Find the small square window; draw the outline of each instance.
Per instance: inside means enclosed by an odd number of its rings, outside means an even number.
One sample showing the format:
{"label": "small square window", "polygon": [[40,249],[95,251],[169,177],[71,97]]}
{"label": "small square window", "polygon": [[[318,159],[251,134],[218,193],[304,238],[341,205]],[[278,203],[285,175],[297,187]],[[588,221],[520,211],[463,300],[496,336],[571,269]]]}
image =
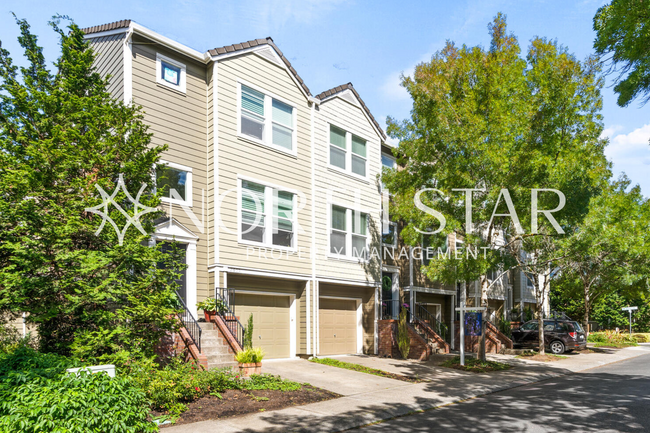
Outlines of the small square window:
{"label": "small square window", "polygon": [[186,66],[180,62],[157,53],[156,58],[156,82],[161,85],[165,86],[184,93],[186,92]]}
{"label": "small square window", "polygon": [[191,202],[192,174],[191,169],[176,164],[166,163],[162,162],[156,169],[156,184],[158,189],[162,190],[161,201],[191,206]]}
{"label": "small square window", "polygon": [[176,86],[180,85],[181,68],[172,65],[166,62],[162,61],[161,63],[162,75],[162,79]]}

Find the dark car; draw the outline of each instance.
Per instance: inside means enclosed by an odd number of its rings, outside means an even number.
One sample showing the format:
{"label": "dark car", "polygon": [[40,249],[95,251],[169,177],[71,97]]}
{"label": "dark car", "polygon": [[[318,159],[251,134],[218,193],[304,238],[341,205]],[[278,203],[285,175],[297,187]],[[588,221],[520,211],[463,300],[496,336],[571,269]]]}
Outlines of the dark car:
{"label": "dark car", "polygon": [[[568,320],[544,319],[544,335],[545,345],[552,353],[557,355],[574,350],[586,348],[586,337],[584,331],[578,322]],[[515,347],[538,348],[539,343],[538,320],[533,320],[525,323],[518,328],[512,330],[512,338]]]}

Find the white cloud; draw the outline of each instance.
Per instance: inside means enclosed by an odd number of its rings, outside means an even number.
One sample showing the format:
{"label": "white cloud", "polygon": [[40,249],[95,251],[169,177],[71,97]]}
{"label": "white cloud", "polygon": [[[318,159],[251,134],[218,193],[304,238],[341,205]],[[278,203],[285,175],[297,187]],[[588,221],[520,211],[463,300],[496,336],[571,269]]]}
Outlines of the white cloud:
{"label": "white cloud", "polygon": [[262,2],[252,2],[244,1],[240,3],[238,14],[240,18],[244,17],[255,24],[260,29],[272,30],[282,26],[290,21],[309,24],[313,22],[332,10],[337,6],[344,3],[344,0],[269,0]]}
{"label": "white cloud", "polygon": [[406,89],[401,86],[401,78],[402,74],[405,76],[412,76],[414,71],[414,66],[405,71],[395,72],[389,75],[381,87],[381,91],[386,98],[391,101],[401,101],[408,100],[410,96]]}
{"label": "white cloud", "polygon": [[632,182],[640,184],[644,195],[650,196],[650,176],[648,176],[648,167],[650,164],[650,124],[647,124],[626,134],[616,134],[616,132],[624,129],[619,125],[614,125],[605,129],[602,135],[610,138],[610,143],[605,150],[605,154],[614,166],[614,172],[616,177],[620,172],[625,172]]}

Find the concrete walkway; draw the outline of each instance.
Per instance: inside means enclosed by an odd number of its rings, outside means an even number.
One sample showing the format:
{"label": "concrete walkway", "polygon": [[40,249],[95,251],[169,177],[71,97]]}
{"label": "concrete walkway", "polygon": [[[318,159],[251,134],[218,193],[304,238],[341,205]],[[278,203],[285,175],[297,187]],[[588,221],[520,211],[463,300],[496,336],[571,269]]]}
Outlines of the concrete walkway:
{"label": "concrete walkway", "polygon": [[287,379],[303,382],[341,394],[341,398],[307,405],[219,420],[212,420],[163,428],[162,432],[172,433],[235,432],[326,432],[339,431],[394,417],[432,408],[550,378],[557,377],[650,353],[650,345],[618,350],[611,350],[601,353],[569,354],[567,359],[550,363],[521,360],[509,355],[490,355],[490,358],[512,364],[513,368],[507,371],[484,374],[469,373],[435,366],[442,360],[438,358],[428,362],[407,361],[365,356],[351,356],[336,358],[395,373],[419,377],[427,381],[414,384],[317,364],[303,360],[273,361],[264,364],[263,372],[277,374]]}

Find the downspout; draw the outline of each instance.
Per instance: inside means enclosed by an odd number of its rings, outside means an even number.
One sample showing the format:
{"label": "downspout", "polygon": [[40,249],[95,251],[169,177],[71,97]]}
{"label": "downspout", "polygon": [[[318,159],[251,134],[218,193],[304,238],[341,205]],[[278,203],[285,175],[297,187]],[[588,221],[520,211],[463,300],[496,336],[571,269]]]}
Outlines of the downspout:
{"label": "downspout", "polygon": [[[311,198],[312,202],[311,217],[311,231],[312,235],[311,244],[311,257],[312,261],[311,265],[311,290],[313,290],[314,300],[313,320],[314,320],[314,332],[318,324],[315,320],[317,311],[316,274],[316,214],[315,205],[316,201],[315,196],[316,183],[315,164],[315,110],[316,104],[313,100],[311,103],[311,129],[310,134],[311,156]],[[315,331],[313,337],[313,342],[314,346],[312,350],[312,338],[310,338],[310,323],[312,319],[310,308],[309,289],[307,292],[307,327],[306,331],[307,339],[307,354],[316,355],[316,336]]]}

